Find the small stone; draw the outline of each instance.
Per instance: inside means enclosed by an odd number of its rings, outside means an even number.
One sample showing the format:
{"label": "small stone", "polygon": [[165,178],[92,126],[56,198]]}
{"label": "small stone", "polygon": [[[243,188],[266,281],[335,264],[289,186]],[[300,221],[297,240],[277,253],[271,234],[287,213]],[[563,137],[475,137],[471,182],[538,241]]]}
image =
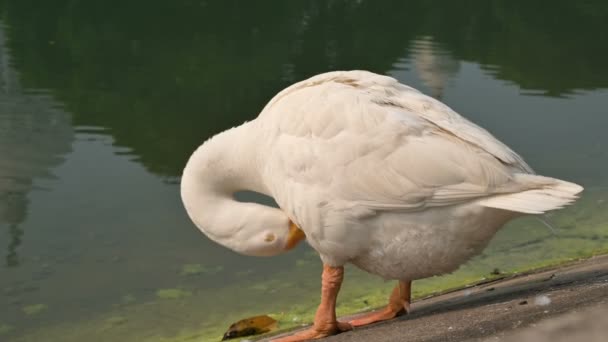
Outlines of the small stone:
{"label": "small stone", "polygon": [[551,303],[551,299],[548,296],[544,295],[540,295],[536,297],[535,296],[534,303],[535,305],[544,306],[548,305]]}
{"label": "small stone", "polygon": [[554,279],[556,275],[554,272],[553,274],[552,274],[548,277],[542,280],[544,281],[548,281]]}

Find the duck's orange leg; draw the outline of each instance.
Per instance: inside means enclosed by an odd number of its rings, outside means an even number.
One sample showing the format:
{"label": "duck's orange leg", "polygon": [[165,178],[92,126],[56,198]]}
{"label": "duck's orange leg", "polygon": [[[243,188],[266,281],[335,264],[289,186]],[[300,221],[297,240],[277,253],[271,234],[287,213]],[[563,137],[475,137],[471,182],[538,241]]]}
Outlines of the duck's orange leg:
{"label": "duck's orange leg", "polygon": [[323,265],[322,281],[321,302],[316,313],[313,326],[309,329],[292,335],[272,340],[272,342],[295,342],[321,338],[348,330],[352,329],[349,323],[337,322],[335,310],[337,296],[340,289],[343,278],[344,271],[343,267],[334,267]]}
{"label": "duck's orange leg", "polygon": [[408,313],[410,309],[411,289],[411,281],[400,281],[393,290],[388,303],[387,307],[381,310],[374,312],[368,314],[348,322],[354,327],[365,325],[380,321],[388,320],[401,315]]}

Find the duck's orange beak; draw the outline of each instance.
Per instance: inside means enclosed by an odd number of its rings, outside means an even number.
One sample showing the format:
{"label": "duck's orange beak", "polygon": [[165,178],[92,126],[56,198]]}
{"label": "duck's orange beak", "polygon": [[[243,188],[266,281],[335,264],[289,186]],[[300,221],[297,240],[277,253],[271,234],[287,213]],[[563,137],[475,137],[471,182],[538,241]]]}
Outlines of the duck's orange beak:
{"label": "duck's orange beak", "polygon": [[290,250],[294,248],[300,241],[306,238],[306,236],[302,230],[294,223],[291,220],[289,226],[289,231],[287,241],[285,248],[285,250]]}

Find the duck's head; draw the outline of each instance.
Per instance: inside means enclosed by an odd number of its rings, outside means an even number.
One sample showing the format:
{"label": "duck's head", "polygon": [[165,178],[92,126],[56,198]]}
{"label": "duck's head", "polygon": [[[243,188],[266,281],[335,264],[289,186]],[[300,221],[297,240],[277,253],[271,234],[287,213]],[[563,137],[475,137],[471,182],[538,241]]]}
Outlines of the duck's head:
{"label": "duck's head", "polygon": [[[275,211],[280,211],[277,209],[265,207],[263,208],[257,208],[259,211],[254,220],[250,220],[231,236],[217,238],[205,232],[210,237],[217,242],[234,251],[241,254],[253,256],[272,256],[284,253],[294,248],[298,243],[306,238],[304,232],[294,223],[289,218],[285,224],[283,220],[274,220],[268,216],[270,210]],[[276,212],[271,213],[276,215]]]}
{"label": "duck's head", "polygon": [[305,238],[304,232],[280,209],[256,203],[236,201],[235,194],[241,191],[252,191],[262,193],[270,192],[266,186],[258,166],[263,164],[258,157],[255,136],[251,136],[251,122],[221,133],[208,140],[193,153],[185,167],[181,181],[181,195],[186,211],[196,226],[212,240],[228,248],[241,254],[256,256],[269,256],[281,254],[295,247],[297,243]]}
{"label": "duck's head", "polygon": [[230,196],[215,193],[211,191],[202,191],[195,185],[188,186],[188,178],[182,178],[182,196],[186,210],[196,226],[212,240],[238,253],[253,256],[272,256],[284,253],[292,249],[302,240],[306,238],[304,232],[279,209],[255,203],[246,203],[237,201]]}
{"label": "duck's head", "polygon": [[280,227],[278,230],[268,226],[264,229],[260,229],[257,233],[255,229],[248,231],[253,235],[248,239],[235,238],[239,241],[232,241],[224,246],[232,249],[237,252],[242,254],[254,256],[272,256],[281,254],[292,249],[301,241],[306,238],[304,232],[295,224],[291,220],[286,227]]}

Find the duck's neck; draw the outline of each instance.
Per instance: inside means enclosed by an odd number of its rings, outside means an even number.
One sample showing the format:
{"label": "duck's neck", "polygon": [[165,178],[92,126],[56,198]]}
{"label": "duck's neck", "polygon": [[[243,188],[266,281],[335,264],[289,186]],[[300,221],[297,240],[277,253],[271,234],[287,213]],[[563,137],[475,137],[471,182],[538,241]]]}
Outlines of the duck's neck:
{"label": "duck's neck", "polygon": [[[190,217],[197,227],[213,240],[242,254],[257,255],[269,255],[278,254],[282,235],[289,225],[289,220],[281,210],[253,203],[238,202],[234,198],[234,192],[248,190],[270,195],[264,183],[260,170],[264,162],[262,154],[258,152],[259,142],[254,122],[250,122],[219,134],[204,143],[191,156],[183,172],[181,183],[181,194],[184,205]],[[268,243],[269,238],[274,238],[274,244]]]}
{"label": "duck's neck", "polygon": [[262,156],[258,152],[258,144],[254,122],[247,122],[240,126],[225,131],[216,135],[200,146],[191,156],[184,170],[182,180],[194,187],[201,187],[207,192],[211,190],[222,193],[233,192],[241,190],[249,190],[263,193],[267,192],[259,171],[262,166]]}

